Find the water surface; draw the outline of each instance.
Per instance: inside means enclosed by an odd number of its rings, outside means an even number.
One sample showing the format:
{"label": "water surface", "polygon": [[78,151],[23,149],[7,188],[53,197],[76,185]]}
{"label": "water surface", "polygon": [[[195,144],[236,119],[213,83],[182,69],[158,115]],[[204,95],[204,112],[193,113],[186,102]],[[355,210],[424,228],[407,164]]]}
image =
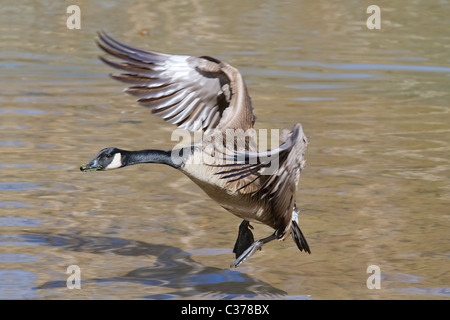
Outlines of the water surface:
{"label": "water surface", "polygon": [[[0,7],[0,73],[0,298],[54,299],[58,298],[101,299],[446,299],[450,297],[449,193],[450,119],[449,115],[450,47],[449,1],[404,1],[382,4],[382,29],[369,31],[366,26],[368,1],[346,1],[332,4],[328,1],[186,1],[76,1],[82,11],[82,30],[66,29],[66,3],[59,1],[21,1],[13,6]],[[170,149],[175,143],[169,139],[174,128],[155,117],[122,92],[123,86],[106,76],[113,71],[98,60],[99,50],[93,42],[100,28],[128,44],[169,53],[215,56],[239,67],[248,85],[257,118],[257,129],[290,128],[300,121],[310,141],[307,158],[297,195],[302,229],[311,247],[312,255],[300,254],[292,241],[272,242],[237,269],[229,269],[239,220],[215,204],[182,174],[163,166],[142,165],[109,172],[81,173],[78,168],[104,147]],[[68,290],[66,269],[72,264],[81,267],[81,290]],[[381,267],[381,289],[369,290],[366,285],[368,265]],[[265,237],[273,231],[256,224],[255,237]]]}

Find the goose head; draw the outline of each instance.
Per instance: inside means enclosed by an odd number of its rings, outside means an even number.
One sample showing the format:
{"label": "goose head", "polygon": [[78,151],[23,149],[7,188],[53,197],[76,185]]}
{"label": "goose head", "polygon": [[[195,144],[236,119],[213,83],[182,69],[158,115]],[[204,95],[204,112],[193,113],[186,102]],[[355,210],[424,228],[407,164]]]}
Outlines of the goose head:
{"label": "goose head", "polygon": [[123,159],[123,150],[114,147],[110,147],[101,150],[93,160],[86,165],[80,167],[80,170],[85,172],[88,171],[98,171],[114,169],[119,168],[124,166]]}

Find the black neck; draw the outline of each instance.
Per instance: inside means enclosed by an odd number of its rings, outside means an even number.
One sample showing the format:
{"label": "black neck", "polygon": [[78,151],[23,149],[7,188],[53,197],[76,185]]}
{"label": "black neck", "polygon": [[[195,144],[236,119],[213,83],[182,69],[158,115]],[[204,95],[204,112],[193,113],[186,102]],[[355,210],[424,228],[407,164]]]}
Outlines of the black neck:
{"label": "black neck", "polygon": [[141,150],[139,151],[122,151],[122,162],[124,166],[132,165],[142,163],[157,163],[164,164],[177,168],[180,167],[172,161],[171,155],[171,151],[153,150]]}

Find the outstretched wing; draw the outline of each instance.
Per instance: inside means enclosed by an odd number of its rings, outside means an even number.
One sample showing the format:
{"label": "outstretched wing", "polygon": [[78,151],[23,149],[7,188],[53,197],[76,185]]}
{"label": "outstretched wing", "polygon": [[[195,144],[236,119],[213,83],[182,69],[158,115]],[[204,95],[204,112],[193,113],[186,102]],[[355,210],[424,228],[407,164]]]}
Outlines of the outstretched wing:
{"label": "outstretched wing", "polygon": [[125,73],[111,74],[113,78],[130,85],[125,91],[129,94],[137,97],[140,104],[151,109],[153,114],[161,117],[168,122],[175,124],[180,128],[192,131],[207,131],[215,128],[224,129],[230,128],[246,130],[253,127],[254,119],[253,111],[246,87],[241,75],[235,68],[214,58],[208,57],[196,57],[181,55],[170,55],[156,52],[137,49],[118,42],[104,33],[99,32],[98,46],[107,53],[122,61],[114,61],[100,56],[101,61]]}
{"label": "outstretched wing", "polygon": [[263,199],[268,199],[274,216],[274,221],[278,221],[278,237],[281,238],[290,226],[292,218],[292,213],[295,203],[295,194],[301,171],[306,161],[304,155],[307,145],[307,139],[300,124],[296,124],[284,143],[274,150],[262,152],[234,152],[234,156],[230,159],[234,163],[219,165],[226,169],[219,172],[223,179],[227,179],[230,183],[242,180],[250,181],[240,188],[245,188],[259,179],[259,183],[260,187],[255,191],[253,191],[252,196],[257,196]]}

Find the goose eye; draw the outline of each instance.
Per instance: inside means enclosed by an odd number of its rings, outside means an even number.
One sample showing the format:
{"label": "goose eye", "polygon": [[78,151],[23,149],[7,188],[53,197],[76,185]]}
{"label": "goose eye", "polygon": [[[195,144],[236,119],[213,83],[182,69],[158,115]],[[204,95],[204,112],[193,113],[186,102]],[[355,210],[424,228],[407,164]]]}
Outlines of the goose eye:
{"label": "goose eye", "polygon": [[111,158],[112,156],[112,154],[106,154],[106,158]]}

